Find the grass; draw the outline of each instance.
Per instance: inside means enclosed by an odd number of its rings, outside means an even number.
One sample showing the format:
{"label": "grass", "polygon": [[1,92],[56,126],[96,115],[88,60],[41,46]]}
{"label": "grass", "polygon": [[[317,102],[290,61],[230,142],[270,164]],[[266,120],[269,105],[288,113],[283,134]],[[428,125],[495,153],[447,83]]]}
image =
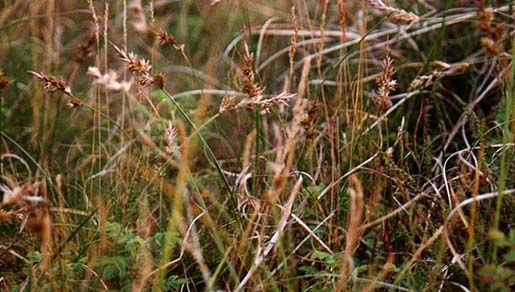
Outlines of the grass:
{"label": "grass", "polygon": [[515,71],[513,67],[514,26],[512,1],[376,1],[242,1],[232,0],[210,1],[40,1],[14,0],[0,4],[0,96],[0,195],[0,291],[100,291],[219,291],[269,290],[354,291],[394,290],[407,291],[512,291],[515,285],[515,234],[512,210],[515,191]]}

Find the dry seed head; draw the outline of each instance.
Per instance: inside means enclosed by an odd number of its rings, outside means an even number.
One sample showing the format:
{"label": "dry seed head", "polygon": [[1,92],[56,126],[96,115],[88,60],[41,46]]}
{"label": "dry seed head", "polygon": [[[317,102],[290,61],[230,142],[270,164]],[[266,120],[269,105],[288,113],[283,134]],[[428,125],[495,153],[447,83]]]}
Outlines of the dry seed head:
{"label": "dry seed head", "polygon": [[113,47],[118,55],[122,61],[128,64],[128,68],[132,73],[136,73],[149,74],[152,68],[148,60],[138,58],[138,56],[132,52],[130,53],[125,52],[124,50],[115,45],[113,45]]}
{"label": "dry seed head", "polygon": [[419,89],[423,89],[428,87],[432,85],[436,79],[442,75],[442,72],[438,70],[435,70],[428,75],[423,75],[416,78],[411,82],[409,87],[408,90],[411,91]]}
{"label": "dry seed head", "polygon": [[409,24],[413,23],[418,20],[418,16],[410,12],[407,12],[403,10],[399,10],[399,12],[397,13],[395,13],[390,16],[390,19],[397,23],[405,25],[409,25]]}
{"label": "dry seed head", "polygon": [[162,72],[158,72],[154,74],[153,78],[155,85],[159,88],[163,90],[166,79],[166,77]]}
{"label": "dry seed head", "polygon": [[1,69],[0,71],[0,89],[3,89],[7,87],[10,82],[11,84],[11,81],[5,78],[4,72]]}
{"label": "dry seed head", "polygon": [[140,77],[136,78],[136,84],[143,88],[150,86],[154,81],[154,79],[148,75],[146,74],[145,74]]}
{"label": "dry seed head", "polygon": [[432,62],[432,65],[438,69],[443,71],[447,70],[451,68],[451,65],[445,62],[437,60],[436,60]]}
{"label": "dry seed head", "polygon": [[254,110],[255,108],[259,108],[262,110],[261,114],[269,113],[272,106],[279,106],[281,105],[288,106],[289,101],[297,94],[288,94],[284,92],[280,94],[269,98],[263,98],[262,94],[257,97],[253,98],[245,98],[239,102],[235,107],[231,107],[235,109],[240,108],[245,108],[250,110]]}
{"label": "dry seed head", "polygon": [[165,150],[167,154],[175,157],[178,158],[180,154],[180,145],[179,147],[177,136],[178,138],[178,132],[171,122],[169,122],[166,129],[165,130],[165,137],[166,146]]}
{"label": "dry seed head", "polygon": [[483,9],[485,8],[479,10],[478,15],[479,21],[477,25],[481,30],[488,31],[492,22],[494,18],[493,10],[490,8]]}
{"label": "dry seed head", "polygon": [[451,69],[453,73],[457,74],[461,74],[463,73],[469,68],[470,64],[468,63],[457,63],[459,64],[454,64]]}
{"label": "dry seed head", "polygon": [[222,100],[221,105],[220,103],[219,111],[220,113],[233,109],[236,105],[236,98],[233,96],[225,96]]}
{"label": "dry seed head", "polygon": [[407,12],[404,10],[392,7],[385,4],[380,0],[366,0],[367,4],[372,7],[381,11],[388,13],[388,17],[393,21],[400,24],[408,25],[418,20],[418,16],[410,12]]}
{"label": "dry seed head", "polygon": [[271,107],[274,106],[279,106],[281,105],[288,106],[289,101],[297,94],[288,94],[284,92],[280,94],[267,99],[263,99],[256,102],[256,105],[261,107],[263,111],[262,113],[269,113]]}
{"label": "dry seed head", "polygon": [[504,36],[507,30],[506,24],[500,22],[495,24],[494,19],[494,11],[490,8],[485,8],[487,9],[481,8],[478,14],[479,20],[477,26],[479,29],[486,33],[495,41],[500,41]]}
{"label": "dry seed head", "polygon": [[93,55],[94,51],[94,45],[96,40],[96,36],[93,32],[88,38],[86,42],[84,43],[79,44],[78,48],[79,50],[76,55],[74,61],[78,63],[81,63]]}
{"label": "dry seed head", "polygon": [[27,71],[31,74],[44,83],[44,88],[47,92],[51,92],[52,93],[56,91],[60,91],[70,96],[73,96],[70,87],[67,86],[64,81],[61,77],[56,77],[44,74],[45,73],[40,72],[40,73],[32,71]]}
{"label": "dry seed head", "polygon": [[70,100],[67,104],[68,107],[74,109],[72,108],[76,108],[82,105],[83,103],[81,99],[77,98],[74,98]]}
{"label": "dry seed head", "polygon": [[393,61],[387,52],[387,56],[383,59],[382,66],[383,70],[382,74],[377,77],[376,82],[379,85],[390,91],[394,90],[396,86],[396,81],[391,79],[395,73],[395,69],[393,67]]}
{"label": "dry seed head", "polygon": [[156,36],[160,41],[162,45],[169,45],[174,46],[178,45],[175,38],[166,32],[162,31],[158,32],[156,32]]}
{"label": "dry seed head", "polygon": [[255,83],[255,79],[253,71],[253,55],[250,51],[246,42],[245,41],[244,46],[245,53],[243,57],[244,59],[244,63],[241,69],[243,73],[242,87],[242,91],[246,93],[252,99],[259,99],[262,93],[262,89],[259,85]]}
{"label": "dry seed head", "polygon": [[506,24],[502,23],[499,23],[492,25],[491,32],[490,32],[494,40],[499,41],[497,42],[502,41],[506,33],[507,29],[507,28]]}
{"label": "dry seed head", "polygon": [[377,77],[376,82],[378,86],[377,94],[372,94],[371,96],[372,100],[379,108],[382,112],[387,111],[392,105],[390,98],[390,93],[395,90],[397,85],[397,81],[392,78],[395,73],[395,69],[393,67],[393,61],[390,56],[389,48],[387,48],[387,52],[385,57],[382,63],[383,72]]}
{"label": "dry seed head", "polygon": [[159,40],[162,46],[167,45],[174,47],[177,51],[184,52],[184,44],[181,44],[177,43],[176,39],[168,33],[165,31],[158,31],[152,30],[153,35]]}
{"label": "dry seed head", "polygon": [[129,71],[134,74],[141,74],[138,78],[137,76],[135,83],[140,86],[136,88],[139,96],[141,93],[141,89],[150,86],[154,81],[150,74],[152,67],[149,61],[144,59],[140,59],[136,54],[132,53],[128,53],[123,50],[115,45],[113,46],[117,54],[123,62],[127,63]]}
{"label": "dry seed head", "polygon": [[132,72],[139,72],[144,74],[148,74],[150,71],[152,67],[149,61],[144,59],[137,59],[136,57],[136,61],[134,63],[130,63],[129,66],[129,70]]}
{"label": "dry seed head", "polygon": [[496,44],[493,39],[486,37],[482,37],[480,40],[480,42],[482,46],[490,55],[494,56],[499,54],[499,49],[498,49]]}
{"label": "dry seed head", "polygon": [[437,70],[441,71],[447,75],[452,74],[461,74],[465,72],[471,64],[467,63],[463,63],[449,64],[445,62],[437,60],[436,60],[432,62],[433,68],[434,66]]}
{"label": "dry seed head", "polygon": [[308,103],[307,111],[305,115],[303,117],[301,121],[301,126],[305,129],[306,133],[306,138],[308,139],[312,139],[314,138],[316,133],[315,132],[314,121],[319,107],[319,103],[315,101],[312,101]]}

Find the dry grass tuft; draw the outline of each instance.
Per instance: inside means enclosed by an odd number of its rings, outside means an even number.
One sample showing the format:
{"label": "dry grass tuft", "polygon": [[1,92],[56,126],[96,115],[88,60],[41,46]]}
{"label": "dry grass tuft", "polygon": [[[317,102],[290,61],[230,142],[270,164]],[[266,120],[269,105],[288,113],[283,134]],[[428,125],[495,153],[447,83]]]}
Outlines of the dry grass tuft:
{"label": "dry grass tuft", "polygon": [[[183,291],[255,290],[264,291],[384,291],[449,291],[459,287],[466,291],[509,290],[512,286],[515,243],[511,213],[515,191],[513,131],[515,127],[512,6],[502,1],[475,0],[475,7],[458,1],[404,1],[382,0],[350,1],[141,1],[4,1],[0,16],[1,97],[0,112],[0,291],[44,290]],[[62,100],[76,110],[62,111]]]}

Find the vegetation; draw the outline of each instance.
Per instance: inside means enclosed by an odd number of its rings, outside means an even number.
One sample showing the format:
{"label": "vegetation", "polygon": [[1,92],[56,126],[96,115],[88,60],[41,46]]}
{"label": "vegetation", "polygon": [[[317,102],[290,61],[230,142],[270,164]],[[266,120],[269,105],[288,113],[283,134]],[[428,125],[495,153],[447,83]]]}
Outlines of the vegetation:
{"label": "vegetation", "polygon": [[58,1],[3,0],[0,5],[0,122],[0,290],[5,291],[149,291],[275,291],[384,291],[513,291],[515,284],[515,233],[513,216],[515,187],[515,126],[514,9],[512,1],[357,0],[353,1],[182,0]]}

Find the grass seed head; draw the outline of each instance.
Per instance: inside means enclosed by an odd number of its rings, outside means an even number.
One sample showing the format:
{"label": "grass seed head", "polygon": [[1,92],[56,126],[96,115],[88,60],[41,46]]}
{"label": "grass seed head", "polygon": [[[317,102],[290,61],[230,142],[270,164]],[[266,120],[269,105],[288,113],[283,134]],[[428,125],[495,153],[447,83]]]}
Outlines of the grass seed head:
{"label": "grass seed head", "polygon": [[166,45],[171,46],[177,50],[177,51],[184,52],[184,44],[179,44],[176,40],[176,38],[165,31],[157,31],[152,29],[151,32],[154,36],[156,38],[159,40],[161,45],[164,46]]}
{"label": "grass seed head", "polygon": [[56,77],[45,74],[41,72],[27,71],[34,76],[39,80],[44,83],[44,89],[48,92],[52,93],[58,91],[60,91],[70,96],[73,96],[70,87],[65,84],[64,80],[60,77]]}
{"label": "grass seed head", "polygon": [[158,72],[153,75],[154,84],[159,88],[163,90],[166,79],[166,74],[165,76],[162,72]]}
{"label": "grass seed head", "polygon": [[83,101],[81,99],[77,98],[74,98],[70,100],[67,104],[68,107],[74,109],[72,108],[77,108],[83,104]]}
{"label": "grass seed head", "polygon": [[371,7],[384,12],[387,13],[389,19],[397,23],[404,25],[408,25],[415,22],[420,18],[416,14],[409,12],[404,11],[406,10],[396,8],[386,5],[383,1],[379,0],[366,0],[367,4]]}
{"label": "grass seed head", "polygon": [[432,85],[436,79],[440,77],[443,73],[439,70],[433,70],[430,74],[426,75],[419,76],[412,81],[409,86],[408,90],[411,91],[420,89],[424,89]]}
{"label": "grass seed head", "polygon": [[383,70],[381,74],[376,78],[376,84],[378,85],[378,89],[376,94],[371,95],[373,101],[379,108],[383,112],[387,111],[392,105],[390,98],[390,93],[396,89],[397,85],[397,81],[393,79],[393,75],[395,74],[395,70],[393,66],[393,61],[390,56],[389,48],[387,48],[387,52],[385,58],[383,59],[382,66]]}
{"label": "grass seed head", "polygon": [[0,89],[3,89],[7,87],[11,82],[10,80],[6,79],[3,71],[1,69],[0,72]]}
{"label": "grass seed head", "polygon": [[255,78],[253,68],[254,57],[252,53],[251,54],[247,44],[248,43],[244,43],[244,57],[243,55],[244,62],[241,69],[243,73],[242,87],[242,91],[246,93],[251,99],[256,98],[262,94],[262,88],[255,82]]}
{"label": "grass seed head", "polygon": [[236,105],[236,98],[233,96],[225,96],[222,100],[221,105],[220,103],[219,111],[220,113],[233,109]]}
{"label": "grass seed head", "polygon": [[78,52],[76,54],[74,61],[78,63],[82,63],[92,56],[93,56],[94,52],[94,47],[96,40],[96,36],[93,32],[88,38],[85,43],[83,43],[79,44],[78,48]]}
{"label": "grass seed head", "polygon": [[171,122],[168,122],[167,128],[165,129],[165,133],[164,137],[166,145],[165,152],[169,155],[174,157],[177,158],[180,156],[181,150],[180,152],[180,147],[178,141],[178,131],[173,125]]}
{"label": "grass seed head", "polygon": [[152,68],[149,61],[145,59],[141,59],[135,54],[131,52],[129,53],[126,52],[122,49],[115,45],[113,45],[113,47],[119,57],[123,62],[127,63],[129,71],[133,73],[149,74]]}

